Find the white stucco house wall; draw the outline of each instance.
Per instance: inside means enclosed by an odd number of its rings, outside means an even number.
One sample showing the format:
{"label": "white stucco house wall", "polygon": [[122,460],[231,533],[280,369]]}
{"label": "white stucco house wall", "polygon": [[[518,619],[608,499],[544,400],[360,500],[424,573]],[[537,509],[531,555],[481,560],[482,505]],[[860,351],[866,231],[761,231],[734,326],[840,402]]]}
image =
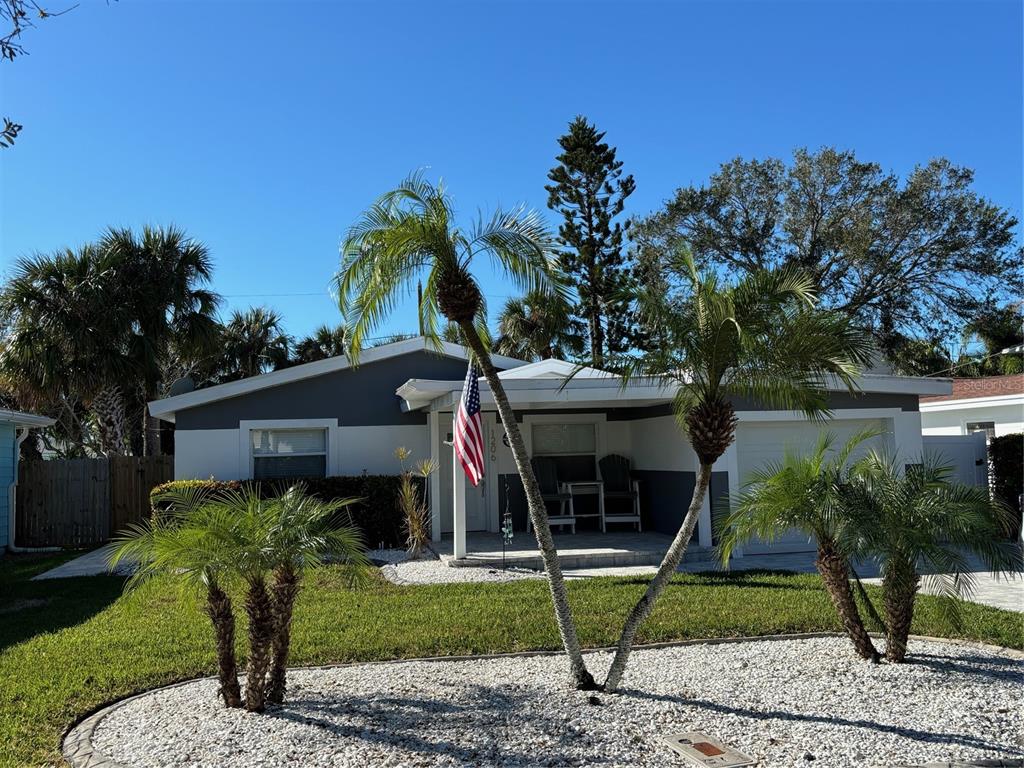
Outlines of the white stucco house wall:
{"label": "white stucco house wall", "polygon": [[951,392],[947,394],[921,396],[919,405],[923,435],[928,436],[952,436],[983,432],[988,438],[1008,434],[1024,432],[1024,374],[953,380]]}

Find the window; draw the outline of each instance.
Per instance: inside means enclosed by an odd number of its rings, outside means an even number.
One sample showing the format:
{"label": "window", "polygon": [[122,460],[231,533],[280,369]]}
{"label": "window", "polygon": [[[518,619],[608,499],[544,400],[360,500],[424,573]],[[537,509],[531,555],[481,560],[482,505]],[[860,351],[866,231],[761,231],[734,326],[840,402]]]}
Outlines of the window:
{"label": "window", "polygon": [[313,477],[326,477],[327,457],[327,431],[323,429],[252,429],[250,433],[253,478],[257,480],[284,478]]}
{"label": "window", "polygon": [[986,434],[986,440],[989,441],[995,437],[995,426],[994,422],[968,422],[965,426],[967,434],[982,432]]}
{"label": "window", "polygon": [[532,428],[532,455],[564,455],[597,454],[596,426],[592,423],[579,423],[545,424],[534,424]]}

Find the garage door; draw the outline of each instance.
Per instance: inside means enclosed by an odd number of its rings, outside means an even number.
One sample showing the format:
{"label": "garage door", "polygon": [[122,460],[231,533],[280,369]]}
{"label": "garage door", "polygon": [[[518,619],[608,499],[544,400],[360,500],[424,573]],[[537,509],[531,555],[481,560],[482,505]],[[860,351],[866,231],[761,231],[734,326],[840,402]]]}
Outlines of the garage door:
{"label": "garage door", "polygon": [[[742,423],[737,431],[737,457],[741,488],[749,479],[751,472],[783,458],[787,450],[803,453],[813,450],[821,432],[828,431],[836,436],[834,446],[839,447],[854,434],[866,428],[892,430],[889,420],[871,420],[846,420],[834,421],[824,426],[800,422]],[[753,554],[813,551],[816,545],[799,531],[788,531],[779,535],[771,543],[755,539],[744,547],[744,552]],[[871,446],[880,447],[887,442],[884,436],[864,444],[863,451]]]}

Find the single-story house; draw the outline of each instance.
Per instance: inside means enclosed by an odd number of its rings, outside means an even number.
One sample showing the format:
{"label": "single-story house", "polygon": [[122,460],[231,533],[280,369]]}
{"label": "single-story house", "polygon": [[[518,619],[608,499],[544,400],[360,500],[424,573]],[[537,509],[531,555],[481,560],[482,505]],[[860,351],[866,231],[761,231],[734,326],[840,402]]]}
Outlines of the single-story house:
{"label": "single-story house", "polygon": [[957,378],[952,380],[952,391],[945,394],[921,396],[919,405],[923,432],[926,436],[942,436],[965,435],[977,432],[985,433],[988,438],[1008,434],[1024,432],[1024,374],[975,378]]}
{"label": "single-story house", "polygon": [[[453,472],[451,432],[465,378],[467,355],[463,346],[447,343],[437,353],[420,337],[364,351],[357,369],[344,357],[331,358],[150,402],[152,415],[175,423],[175,478],[260,479],[315,475],[395,474],[400,468],[393,451],[403,445],[417,458],[433,458],[440,467],[429,483],[434,537],[454,533],[456,557],[468,531],[498,532],[507,509],[517,530],[526,530],[526,500],[486,381],[480,381],[486,452],[484,481],[475,489]],[[559,483],[600,481],[599,460],[613,453],[629,460],[633,479],[639,482],[642,530],[675,534],[695,483],[696,458],[671,413],[672,390],[659,381],[633,381],[625,388],[609,373],[587,368],[566,383],[575,366],[557,359],[534,363],[498,356],[494,358],[532,457],[549,457],[556,467]],[[922,454],[919,396],[949,394],[949,380],[864,374],[859,395],[852,396],[836,381],[830,401],[833,419],[827,427],[841,439],[866,426],[885,428],[887,434],[879,439],[909,458]],[[735,443],[714,467],[712,497],[739,491],[742,477],[765,462],[782,456],[785,450],[811,447],[822,428],[792,411],[769,410],[738,398],[734,403],[740,421]],[[595,487],[582,486],[575,507],[582,528],[597,526]],[[807,550],[806,537],[784,536],[773,542],[751,544],[747,553]],[[712,545],[711,504],[706,504],[695,537],[702,547]]]}
{"label": "single-story house", "polygon": [[0,554],[7,548],[15,549],[15,517],[19,454],[21,444],[31,428],[43,428],[53,424],[54,420],[47,417],[22,412],[0,409]]}

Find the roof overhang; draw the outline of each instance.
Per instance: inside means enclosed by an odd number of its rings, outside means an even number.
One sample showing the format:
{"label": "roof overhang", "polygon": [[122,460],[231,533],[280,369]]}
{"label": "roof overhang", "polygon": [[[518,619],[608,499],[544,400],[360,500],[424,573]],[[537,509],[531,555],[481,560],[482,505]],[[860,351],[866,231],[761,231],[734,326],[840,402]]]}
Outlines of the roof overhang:
{"label": "roof overhang", "polygon": [[4,409],[0,409],[0,422],[12,423],[18,427],[41,428],[50,426],[55,423],[55,419],[49,417],[23,412],[15,411]]}
{"label": "roof overhang", "polygon": [[[670,380],[655,377],[633,380],[623,387],[618,376],[595,370],[596,376],[570,378],[562,377],[519,378],[514,375],[499,375],[510,402],[518,408],[603,407],[641,407],[671,402],[679,386]],[[450,410],[457,406],[464,382],[410,379],[395,391],[401,399],[403,410]],[[860,392],[917,395],[948,394],[952,389],[952,380],[944,379],[865,374],[859,378]],[[481,405],[493,407],[494,402],[485,380],[480,378]],[[828,391],[845,392],[848,388],[837,378],[831,377],[827,381]],[[525,367],[514,372],[527,371]]]}
{"label": "roof overhang", "polygon": [[1024,406],[1024,393],[1018,394],[1008,394],[971,398],[932,400],[925,400],[919,403],[919,411],[924,412],[933,412],[1002,406]]}
{"label": "roof overhang", "polygon": [[[174,423],[176,412],[190,408],[330,373],[355,367],[346,356],[338,356],[219,385],[213,386],[150,402],[148,406],[150,415]],[[468,360],[468,350],[461,345],[442,341],[439,349],[423,337],[417,337],[364,350],[360,353],[358,364],[363,365],[421,351],[455,359]],[[527,365],[526,361],[504,356],[492,356],[492,360],[497,367],[506,369]]]}

